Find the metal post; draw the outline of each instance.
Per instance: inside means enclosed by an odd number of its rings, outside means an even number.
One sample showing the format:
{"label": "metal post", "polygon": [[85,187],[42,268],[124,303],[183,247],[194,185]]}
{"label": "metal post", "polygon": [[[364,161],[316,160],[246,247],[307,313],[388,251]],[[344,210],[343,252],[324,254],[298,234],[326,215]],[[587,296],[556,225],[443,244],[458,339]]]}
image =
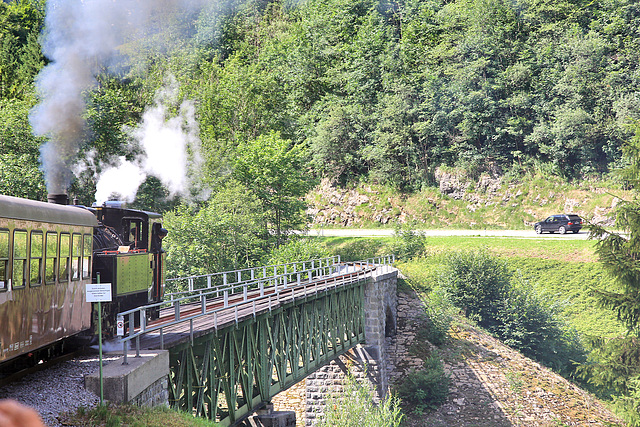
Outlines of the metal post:
{"label": "metal post", "polygon": [[[103,362],[102,339],[102,320],[101,303],[99,300],[98,305],[98,324],[99,346],[99,370],[100,392],[100,406],[104,405],[103,375]],[[100,273],[96,273],[96,280],[97,284],[100,284]]]}
{"label": "metal post", "polygon": [[140,310],[140,331],[143,332],[146,330],[146,308],[145,310],[144,308]]}

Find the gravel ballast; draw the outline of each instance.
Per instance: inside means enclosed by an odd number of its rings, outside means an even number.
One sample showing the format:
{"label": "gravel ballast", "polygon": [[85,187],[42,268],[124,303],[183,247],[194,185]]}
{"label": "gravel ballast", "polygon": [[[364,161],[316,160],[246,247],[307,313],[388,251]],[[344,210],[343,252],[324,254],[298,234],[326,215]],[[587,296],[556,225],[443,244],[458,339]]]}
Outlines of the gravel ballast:
{"label": "gravel ballast", "polygon": [[[95,407],[99,402],[99,397],[84,388],[84,376],[96,372],[99,368],[99,359],[97,354],[80,356],[70,360],[51,366],[46,369],[26,376],[16,382],[0,388],[0,399],[14,399],[36,410],[40,415],[46,425],[50,427],[56,427],[64,425],[60,421],[60,415],[64,413],[73,413],[80,407]],[[103,356],[104,365],[115,359],[119,356]]]}

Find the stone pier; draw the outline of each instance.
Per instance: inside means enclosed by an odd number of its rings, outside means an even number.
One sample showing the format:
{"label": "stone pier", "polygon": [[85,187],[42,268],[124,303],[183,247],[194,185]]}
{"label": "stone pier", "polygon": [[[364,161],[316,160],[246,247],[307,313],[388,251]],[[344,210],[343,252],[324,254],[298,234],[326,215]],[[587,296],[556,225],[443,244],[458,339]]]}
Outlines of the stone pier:
{"label": "stone pier", "polygon": [[[385,399],[389,388],[388,359],[385,349],[385,338],[394,335],[396,330],[397,308],[397,270],[387,266],[380,269],[365,286],[365,299],[364,303],[365,323],[365,344],[358,346],[307,377],[306,382],[306,409],[304,425],[309,426],[315,426],[324,412],[324,408],[328,398],[343,391],[347,372],[359,381],[368,381],[373,387],[375,400]],[[304,423],[300,419],[299,426]]]}

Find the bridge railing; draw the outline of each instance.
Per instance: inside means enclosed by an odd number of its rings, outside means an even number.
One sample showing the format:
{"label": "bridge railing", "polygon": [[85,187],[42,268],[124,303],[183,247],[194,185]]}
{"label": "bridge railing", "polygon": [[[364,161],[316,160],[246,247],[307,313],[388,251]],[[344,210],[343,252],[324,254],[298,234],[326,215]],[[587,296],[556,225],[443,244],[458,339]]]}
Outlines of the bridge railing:
{"label": "bridge railing", "polygon": [[315,270],[321,268],[331,267],[333,265],[340,264],[340,255],[335,256],[295,262],[234,270],[202,275],[195,275],[186,277],[167,279],[165,282],[168,288],[177,289],[173,292],[169,292],[164,295],[166,299],[171,300],[203,290],[220,289],[235,286],[239,286],[262,279],[263,280],[272,279],[276,277],[285,277],[291,279],[299,274],[303,275],[303,280],[306,272]]}
{"label": "bridge railing", "polygon": [[[190,323],[190,333],[193,338],[193,320],[206,315],[213,316],[213,327],[218,328],[217,313],[227,310],[233,310],[236,323],[238,322],[238,308],[251,302],[252,313],[255,317],[257,310],[270,310],[280,304],[281,298],[291,295],[295,300],[295,291],[303,289],[305,294],[309,287],[318,291],[318,284],[322,279],[333,280],[333,287],[345,284],[341,279],[350,273],[352,279],[348,283],[359,280],[378,266],[391,266],[395,261],[395,257],[391,255],[347,263],[325,263],[329,258],[325,258],[317,267],[315,261],[310,261],[314,267],[299,271],[294,271],[278,274],[278,269],[272,270],[274,274],[252,280],[244,280],[222,286],[214,286],[171,294],[171,299],[163,302],[143,306],[119,313],[117,317],[118,330],[117,335],[121,337],[123,344],[124,363],[127,364],[127,342],[135,340],[136,348],[136,356],[139,356],[141,335],[159,330],[161,344],[163,348],[163,329],[189,320]],[[147,325],[147,313],[152,310],[173,307],[173,315],[164,319],[159,325]],[[181,316],[180,308],[187,305],[197,305],[196,310],[191,310],[189,316]],[[208,308],[208,303],[216,299],[222,304],[216,308]],[[274,266],[286,271],[288,266],[293,266],[302,262]],[[130,322],[125,335],[125,319]],[[137,319],[139,327],[134,329]],[[225,273],[216,273],[217,276]]]}

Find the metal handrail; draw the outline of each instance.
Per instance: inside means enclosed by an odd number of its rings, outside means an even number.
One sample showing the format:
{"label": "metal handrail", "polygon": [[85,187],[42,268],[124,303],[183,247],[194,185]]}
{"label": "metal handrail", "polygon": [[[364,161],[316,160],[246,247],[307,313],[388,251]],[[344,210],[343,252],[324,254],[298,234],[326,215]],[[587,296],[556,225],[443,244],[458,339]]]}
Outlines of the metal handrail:
{"label": "metal handrail", "polygon": [[[279,305],[281,297],[290,291],[295,301],[295,291],[302,288],[306,295],[307,286],[315,286],[316,294],[319,280],[334,278],[334,287],[338,287],[338,280],[343,274],[356,273],[356,279],[373,271],[375,266],[382,265],[386,266],[391,265],[395,262],[395,257],[391,255],[351,263],[333,264],[308,270],[282,274],[250,281],[245,281],[233,284],[223,288],[218,287],[198,290],[197,293],[176,298],[163,302],[139,307],[117,314],[117,323],[123,325],[123,329],[117,332],[123,343],[124,364],[127,364],[127,343],[136,339],[136,357],[140,356],[140,336],[153,331],[160,330],[161,347],[163,347],[163,329],[183,322],[190,321],[190,333],[193,338],[193,320],[206,315],[214,315],[214,327],[217,331],[217,313],[223,310],[235,309],[236,324],[238,320],[238,306],[252,301],[252,313],[255,318],[257,305],[267,301],[267,305],[264,309],[274,309],[274,304]],[[173,320],[149,327],[146,323],[146,313],[148,309],[159,308],[164,305],[174,306],[174,316]],[[181,304],[191,303],[200,301],[200,311],[195,314],[181,318],[180,313]],[[223,306],[217,309],[207,311],[207,298],[219,298],[221,293],[223,297]],[[242,299],[234,303],[229,303],[229,297],[237,295],[241,292],[233,292],[237,289],[242,289]],[[128,335],[124,335],[124,318],[129,317]],[[273,285],[273,292],[265,296],[264,289]],[[139,328],[132,327],[135,323],[136,313],[139,317]],[[259,290],[257,296],[249,296],[249,291]],[[287,280],[294,273],[297,280]],[[349,271],[352,266],[354,271]],[[306,275],[306,280],[301,279]]]}
{"label": "metal handrail", "polygon": [[[340,264],[340,255],[303,261],[240,269],[201,275],[194,275],[185,277],[168,279],[164,282],[170,283],[175,282],[186,282],[188,289],[185,291],[172,292],[165,295],[171,299],[177,295],[181,295],[196,291],[200,289],[209,289],[218,287],[222,287],[254,281],[261,278],[264,279],[277,276],[281,274],[295,273],[319,267],[323,267]],[[217,285],[213,284],[217,281]]]}

